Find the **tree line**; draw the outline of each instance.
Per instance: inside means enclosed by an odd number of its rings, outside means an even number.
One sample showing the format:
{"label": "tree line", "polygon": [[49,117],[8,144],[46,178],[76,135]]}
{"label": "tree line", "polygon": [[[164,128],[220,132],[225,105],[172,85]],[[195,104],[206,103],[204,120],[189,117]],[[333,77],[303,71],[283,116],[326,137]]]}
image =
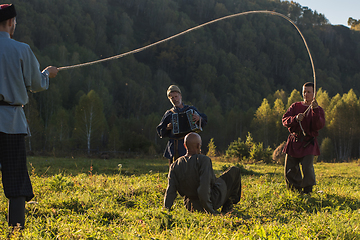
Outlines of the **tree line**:
{"label": "tree line", "polygon": [[[320,89],[317,94],[316,98],[319,104],[325,111],[326,124],[324,129],[320,130],[320,134],[318,138],[321,151],[320,159],[324,161],[346,161],[360,156],[360,140],[359,136],[360,128],[359,124],[357,123],[360,116],[360,100],[351,88],[348,93],[340,94],[330,97],[327,91]],[[288,132],[286,128],[282,126],[281,119],[286,110],[293,102],[302,100],[301,93],[297,90],[293,90],[288,98],[284,100],[282,92],[278,91],[274,95],[264,99],[261,105],[256,111],[252,124],[256,124],[259,128],[253,129],[255,140],[263,142],[269,146],[277,146],[287,139]]]}
{"label": "tree line", "polygon": [[[158,138],[155,129],[166,109],[171,107],[165,93],[169,84],[178,84],[182,90],[185,103],[193,105],[209,116],[209,123],[202,134],[205,144],[213,137],[219,151],[225,151],[231,142],[252,132],[255,140],[272,147],[284,140],[281,126],[277,122],[275,133],[262,128],[260,108],[267,108],[262,99],[267,98],[272,112],[275,105],[280,113],[281,103],[273,93],[280,95],[285,105],[287,93],[299,88],[304,82],[312,80],[311,66],[303,42],[291,24],[276,16],[258,14],[240,17],[220,22],[203,28],[140,53],[117,60],[82,68],[61,71],[52,81],[48,91],[30,95],[30,103],[26,108],[32,134],[28,141],[28,150],[50,152],[70,152],[76,149],[107,151],[143,152],[150,154],[160,154],[166,141]],[[141,47],[213,19],[234,13],[252,10],[273,10],[290,17],[302,31],[307,41],[315,63],[318,83],[328,93],[330,100],[338,94],[343,95],[351,89],[356,95],[360,94],[358,65],[360,56],[359,33],[342,26],[331,26],[325,16],[293,2],[262,0],[251,1],[247,0],[133,0],[56,1],[38,0],[34,1],[14,0],[18,13],[15,39],[28,43],[32,47],[42,66],[52,65],[61,66],[76,64],[111,56]],[[333,145],[335,140],[329,136]]]}
{"label": "tree line", "polygon": [[356,31],[360,31],[360,20],[357,20],[351,17],[349,17],[348,22],[348,26],[352,27],[350,28]]}

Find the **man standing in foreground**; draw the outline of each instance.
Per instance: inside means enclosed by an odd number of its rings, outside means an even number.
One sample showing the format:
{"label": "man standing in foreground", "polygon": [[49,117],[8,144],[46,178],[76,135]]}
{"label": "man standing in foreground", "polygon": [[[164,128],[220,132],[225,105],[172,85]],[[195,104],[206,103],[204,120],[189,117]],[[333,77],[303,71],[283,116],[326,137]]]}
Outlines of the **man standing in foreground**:
{"label": "man standing in foreground", "polygon": [[[325,116],[324,111],[318,104],[314,97],[314,83],[308,82],[303,85],[302,93],[304,101],[300,102],[294,102],[283,116],[282,120],[283,126],[287,127],[290,133],[286,144],[284,148],[285,155],[285,178],[288,189],[295,190],[301,193],[308,194],[312,192],[313,187],[316,183],[313,162],[314,156],[320,155],[319,145],[317,141],[318,131],[325,126]],[[302,167],[303,177],[300,168],[300,163]],[[305,113],[304,113],[309,106],[311,108]]]}
{"label": "man standing in foreground", "polygon": [[169,137],[169,140],[165,149],[164,153],[164,157],[169,158],[169,165],[181,156],[185,155],[186,151],[184,147],[184,136],[191,131],[190,126],[185,132],[181,132],[175,135],[173,131],[173,127],[172,118],[173,114],[183,114],[187,111],[191,109],[196,113],[192,117],[192,121],[198,125],[199,125],[201,129],[207,124],[207,116],[204,114],[199,112],[194,106],[190,106],[183,104],[181,92],[179,87],[175,85],[170,85],[167,91],[167,97],[174,107],[166,111],[161,121],[156,129],[158,134],[160,138]]}
{"label": "man standing in foreground", "polygon": [[186,155],[177,159],[174,163],[171,164],[168,176],[168,184],[164,199],[164,208],[170,210],[176,197],[178,191],[181,196],[185,196],[184,204],[187,210],[205,212],[213,214],[218,214],[220,213],[216,210],[222,206],[221,212],[224,214],[231,211],[234,203],[235,204],[240,201],[241,193],[241,178],[240,169],[235,167],[231,167],[218,178],[216,178],[212,167],[212,163],[210,158],[204,155],[201,155],[201,137],[196,133],[193,132],[186,135],[185,139]]}
{"label": "man standing in foreground", "polygon": [[23,229],[25,222],[25,201],[31,200],[34,196],[32,187],[28,173],[26,162],[25,136],[29,134],[28,126],[23,107],[28,101],[27,89],[34,92],[45,90],[49,87],[49,78],[56,77],[58,70],[56,67],[48,66],[42,73],[39,69],[39,64],[31,49],[27,44],[21,43],[12,39],[16,25],[16,13],[14,5],[10,4],[4,4],[0,6],[0,160],[2,175],[2,180],[5,196],[9,199],[8,214],[8,225],[14,227],[19,225]]}

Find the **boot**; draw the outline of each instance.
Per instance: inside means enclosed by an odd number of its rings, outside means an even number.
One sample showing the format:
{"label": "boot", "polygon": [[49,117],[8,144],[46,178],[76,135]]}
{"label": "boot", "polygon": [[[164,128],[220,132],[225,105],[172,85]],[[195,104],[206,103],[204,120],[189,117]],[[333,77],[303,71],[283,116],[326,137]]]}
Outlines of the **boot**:
{"label": "boot", "polygon": [[312,192],[313,186],[308,186],[303,188],[305,189],[303,190],[304,194],[311,194]]}
{"label": "boot", "polygon": [[233,204],[231,200],[229,198],[224,204],[221,211],[222,214],[226,214],[226,213],[234,211],[233,210]]}
{"label": "boot", "polygon": [[9,199],[8,210],[8,218],[7,218],[9,227],[10,226],[15,227],[19,226],[21,229],[24,228],[25,220],[25,197],[18,197],[16,198],[11,198]]}

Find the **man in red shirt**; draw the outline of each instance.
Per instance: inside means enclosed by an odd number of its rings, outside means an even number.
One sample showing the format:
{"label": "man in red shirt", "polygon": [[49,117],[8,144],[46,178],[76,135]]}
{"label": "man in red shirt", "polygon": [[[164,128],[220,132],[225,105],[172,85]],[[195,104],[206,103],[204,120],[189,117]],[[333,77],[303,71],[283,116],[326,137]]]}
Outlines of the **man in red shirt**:
{"label": "man in red shirt", "polygon": [[[313,162],[314,156],[320,155],[319,145],[317,141],[318,131],[325,126],[325,116],[324,111],[318,104],[314,97],[314,84],[310,82],[303,84],[302,92],[304,101],[296,102],[292,104],[283,116],[282,120],[283,126],[287,127],[290,133],[285,146],[284,151],[286,153],[285,162],[285,177],[288,190],[289,189],[298,191],[307,194],[312,192],[313,185],[316,184]],[[300,163],[302,167],[302,174],[300,168]],[[305,114],[305,112],[310,106],[310,108]]]}

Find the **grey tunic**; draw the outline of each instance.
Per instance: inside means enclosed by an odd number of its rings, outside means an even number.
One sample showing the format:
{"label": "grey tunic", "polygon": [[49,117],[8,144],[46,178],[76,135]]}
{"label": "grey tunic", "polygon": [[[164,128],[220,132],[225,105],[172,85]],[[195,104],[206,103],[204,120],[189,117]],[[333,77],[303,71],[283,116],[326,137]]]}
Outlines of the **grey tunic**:
{"label": "grey tunic", "polygon": [[40,66],[37,59],[28,45],[11,39],[9,33],[0,31],[0,100],[14,106],[0,106],[0,132],[8,134],[27,134],[29,133],[27,121],[22,106],[28,103],[28,98],[27,91],[30,90],[34,92],[45,90],[49,87],[49,74],[47,70],[41,72],[39,68]]}
{"label": "grey tunic", "polygon": [[225,181],[220,178],[216,178],[212,167],[212,163],[210,158],[199,153],[198,155],[194,155],[189,158],[184,156],[177,159],[170,167],[168,177],[168,187],[167,187],[164,199],[164,207],[168,209],[171,208],[178,192],[181,196],[187,196],[193,204],[194,210],[203,211],[214,214],[218,213],[217,209],[223,205],[226,199],[227,191],[227,187]]}

